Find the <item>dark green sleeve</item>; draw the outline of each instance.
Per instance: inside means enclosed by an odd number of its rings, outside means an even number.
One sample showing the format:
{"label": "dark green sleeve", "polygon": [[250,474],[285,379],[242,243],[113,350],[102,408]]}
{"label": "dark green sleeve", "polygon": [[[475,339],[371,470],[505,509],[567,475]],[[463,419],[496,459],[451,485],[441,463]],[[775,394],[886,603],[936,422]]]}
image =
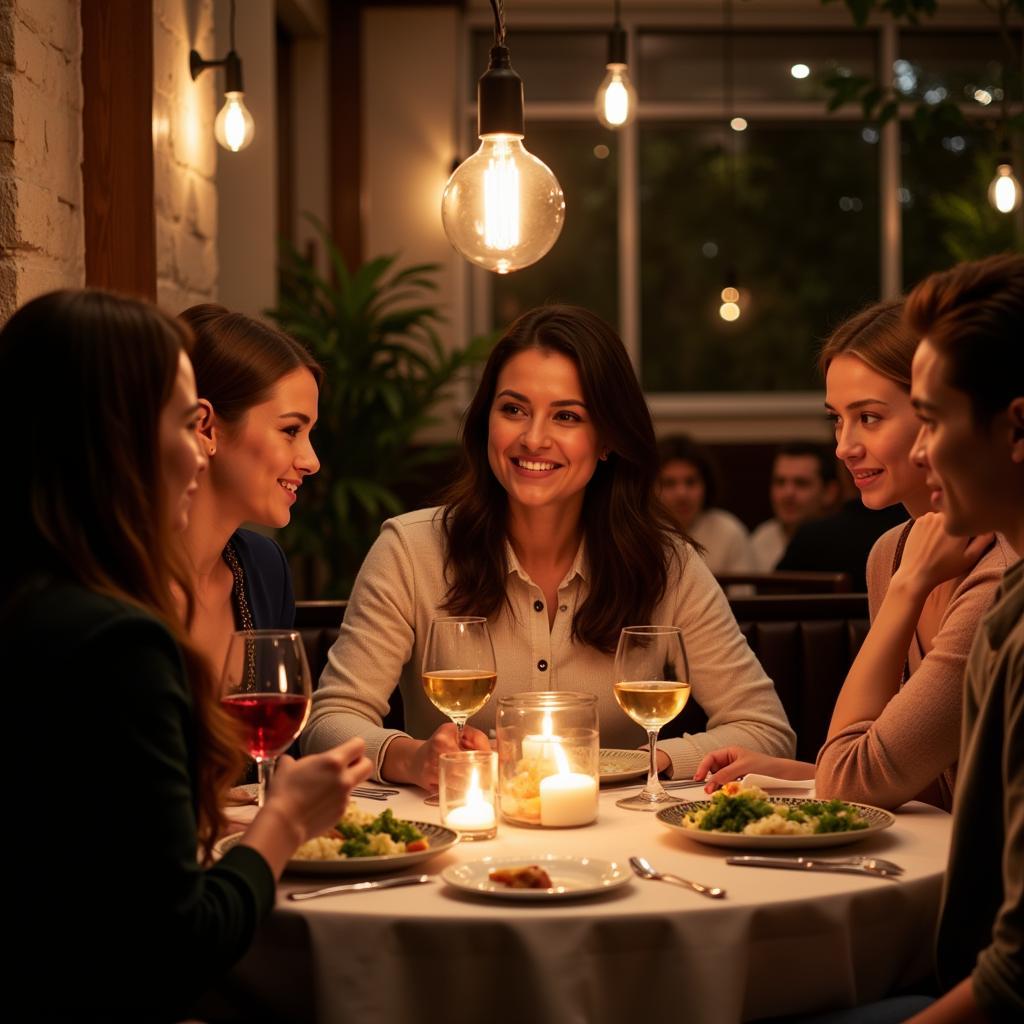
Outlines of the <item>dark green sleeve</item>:
{"label": "dark green sleeve", "polygon": [[174,642],[156,623],[136,622],[105,630],[78,652],[76,672],[59,688],[66,703],[59,719],[69,742],[74,734],[90,737],[91,787],[69,803],[70,834],[90,834],[99,845],[79,847],[92,884],[85,897],[85,919],[102,920],[111,945],[103,949],[85,947],[84,983],[98,1001],[161,1007],[161,1011],[182,1008],[245,952],[261,919],[269,913],[274,901],[274,879],[264,859],[251,848],[237,848],[210,870],[197,863],[197,836],[194,800],[196,753],[192,704]]}

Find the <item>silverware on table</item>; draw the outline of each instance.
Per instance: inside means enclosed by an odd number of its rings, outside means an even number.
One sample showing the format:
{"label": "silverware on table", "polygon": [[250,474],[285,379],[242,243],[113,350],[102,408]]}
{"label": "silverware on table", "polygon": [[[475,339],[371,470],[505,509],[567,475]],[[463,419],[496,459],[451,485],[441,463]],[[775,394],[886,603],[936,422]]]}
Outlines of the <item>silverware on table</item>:
{"label": "silverware on table", "polygon": [[777,868],[795,870],[864,874],[880,877],[895,877],[903,873],[903,868],[889,861],[878,858],[864,857],[854,857],[842,859],[830,859],[807,857],[793,857],[760,855],[738,855],[726,857],[726,864],[741,866]]}
{"label": "silverware on table", "polygon": [[718,887],[710,887],[694,881],[688,880],[676,875],[657,871],[644,857],[636,856],[631,856],[628,861],[635,874],[644,879],[672,882],[685,886],[700,894],[713,898],[722,898],[726,895],[725,890]]}
{"label": "silverware on table", "polygon": [[417,876],[403,876],[385,879],[343,884],[312,890],[288,893],[288,899],[295,901],[306,900],[333,894],[368,891],[373,890],[428,883],[432,881],[430,876],[424,874]]}
{"label": "silverware on table", "polygon": [[387,800],[390,796],[398,795],[399,791],[396,789],[373,787],[356,787],[351,791],[353,796],[361,798],[379,800]]}
{"label": "silverware on table", "polygon": [[670,780],[663,783],[663,787],[667,790],[679,789],[695,787],[702,787],[706,784],[706,780],[684,780],[674,781]]}

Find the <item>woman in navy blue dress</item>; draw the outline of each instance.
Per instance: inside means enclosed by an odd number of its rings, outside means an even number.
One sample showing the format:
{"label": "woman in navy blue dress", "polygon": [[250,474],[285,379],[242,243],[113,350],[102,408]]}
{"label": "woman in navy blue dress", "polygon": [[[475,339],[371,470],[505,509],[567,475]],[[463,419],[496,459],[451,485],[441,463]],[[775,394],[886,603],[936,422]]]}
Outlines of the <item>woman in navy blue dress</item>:
{"label": "woman in navy blue dress", "polygon": [[217,305],[205,304],[187,309],[180,317],[196,335],[192,356],[200,405],[198,438],[210,463],[194,498],[190,523],[184,535],[187,556],[192,568],[197,605],[190,636],[218,671],[223,663],[232,630],[256,628],[290,628],[294,623],[294,602],[290,572],[283,552],[275,541],[242,527],[243,522],[277,529],[286,525],[304,479],[320,467],[309,437],[316,420],[321,369],[304,346],[271,326]]}

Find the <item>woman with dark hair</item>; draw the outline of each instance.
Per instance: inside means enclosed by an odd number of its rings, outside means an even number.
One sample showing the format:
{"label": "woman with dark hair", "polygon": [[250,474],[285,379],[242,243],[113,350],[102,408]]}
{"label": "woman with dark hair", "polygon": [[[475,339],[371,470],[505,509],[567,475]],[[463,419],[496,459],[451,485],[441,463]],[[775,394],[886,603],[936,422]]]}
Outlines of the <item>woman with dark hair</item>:
{"label": "woman with dark hair", "polygon": [[817,794],[893,808],[915,797],[948,810],[952,804],[960,742],[962,677],[978,621],[990,604],[1001,575],[1014,559],[1005,539],[988,535],[970,540],[948,536],[941,515],[932,512],[925,468],[911,460],[919,423],[910,399],[911,365],[919,338],[904,321],[902,299],[870,305],[839,326],[825,344],[818,362],[826,382],[826,408],[835,425],[836,454],[850,472],[866,507],[879,510],[902,502],[912,519],[885,532],[873,546],[866,566],[871,628],[846,677],[816,766],[735,748],[712,752],[698,767],[697,778],[712,771],[708,790],[751,771],[792,779],[815,778]]}
{"label": "woman with dark hair", "polygon": [[[193,608],[188,576],[171,556],[173,534],[184,528],[206,457],[196,444],[197,402],[186,328],[144,303],[95,291],[60,291],[36,299],[14,314],[0,333],[0,379],[11,383],[6,404],[22,435],[26,457],[0,505],[0,528],[13,540],[0,589],[0,640],[12,678],[31,678],[32,687],[13,688],[18,723],[44,722],[49,756],[40,759],[37,730],[15,737],[14,761],[33,764],[34,792],[17,813],[19,828],[32,844],[32,867],[46,880],[74,875],[73,903],[62,885],[35,887],[31,920],[47,924],[45,937],[33,930],[25,962],[60,964],[60,982],[44,994],[46,1014],[62,1019],[179,1020],[197,994],[245,951],[259,922],[274,905],[274,882],[298,844],[336,822],[352,786],[370,771],[359,741],[297,765],[285,757],[265,805],[234,848],[210,868],[213,845],[225,828],[221,800],[240,769],[239,739],[219,704],[217,683],[207,659],[188,641],[178,604],[187,624]],[[46,380],[45,401],[30,384]],[[19,652],[32,664],[18,668]]]}
{"label": "woman with dark hair", "polygon": [[223,663],[232,630],[246,628],[290,628],[294,622],[294,602],[290,571],[283,552],[274,540],[240,526],[245,523],[277,528],[287,525],[302,481],[320,467],[309,436],[316,421],[322,370],[304,347],[274,327],[214,304],[194,305],[179,316],[196,335],[191,355],[199,398],[198,437],[210,462],[194,496],[189,523],[183,535],[197,607],[190,631],[191,638],[218,669]]}
{"label": "woman with dark hair", "polygon": [[[694,695],[709,715],[709,733],[664,741],[659,752],[660,769],[690,775],[702,756],[731,734],[770,753],[790,754],[794,739],[776,694],[738,629],[723,594],[653,491],[659,466],[650,415],[621,340],[603,320],[582,308],[551,305],[526,313],[509,328],[491,354],[463,424],[461,469],[442,506],[389,519],[361,569],[303,738],[304,750],[324,749],[343,737],[363,736],[379,778],[431,787],[436,779],[437,754],[456,747],[455,731],[423,695],[419,672],[427,630],[435,616],[471,614],[487,616],[498,663],[497,695],[529,689],[587,690],[598,696],[602,743],[608,746],[640,745],[643,733],[614,705],[613,655],[622,626],[640,622],[681,625],[688,649]],[[464,744],[486,748],[496,702],[492,700],[464,733]],[[401,686],[408,734],[380,727],[395,685]]]}
{"label": "woman with dark hair", "polygon": [[676,435],[662,439],[658,445],[659,474],[658,479],[658,493],[662,502],[673,515],[678,526],[701,548],[704,559],[713,574],[744,573],[754,571],[754,558],[747,529],[735,515],[715,506],[717,495],[717,474],[710,452],[687,435]]}

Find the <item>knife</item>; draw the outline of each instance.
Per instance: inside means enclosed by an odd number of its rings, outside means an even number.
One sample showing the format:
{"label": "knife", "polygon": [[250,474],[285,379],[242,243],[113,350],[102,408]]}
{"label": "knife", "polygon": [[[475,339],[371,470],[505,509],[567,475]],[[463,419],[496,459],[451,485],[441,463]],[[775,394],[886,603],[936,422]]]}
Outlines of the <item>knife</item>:
{"label": "knife", "polygon": [[869,867],[863,864],[844,863],[810,858],[800,858],[778,857],[759,855],[743,855],[726,857],[726,864],[741,866],[777,868],[796,870],[862,874],[878,877],[896,877],[896,873],[880,867]]}
{"label": "knife", "polygon": [[431,877],[425,874],[417,876],[403,876],[387,879],[337,885],[324,888],[288,893],[288,899],[295,901],[306,900],[332,894],[365,891],[411,885],[423,884],[432,881]]}

